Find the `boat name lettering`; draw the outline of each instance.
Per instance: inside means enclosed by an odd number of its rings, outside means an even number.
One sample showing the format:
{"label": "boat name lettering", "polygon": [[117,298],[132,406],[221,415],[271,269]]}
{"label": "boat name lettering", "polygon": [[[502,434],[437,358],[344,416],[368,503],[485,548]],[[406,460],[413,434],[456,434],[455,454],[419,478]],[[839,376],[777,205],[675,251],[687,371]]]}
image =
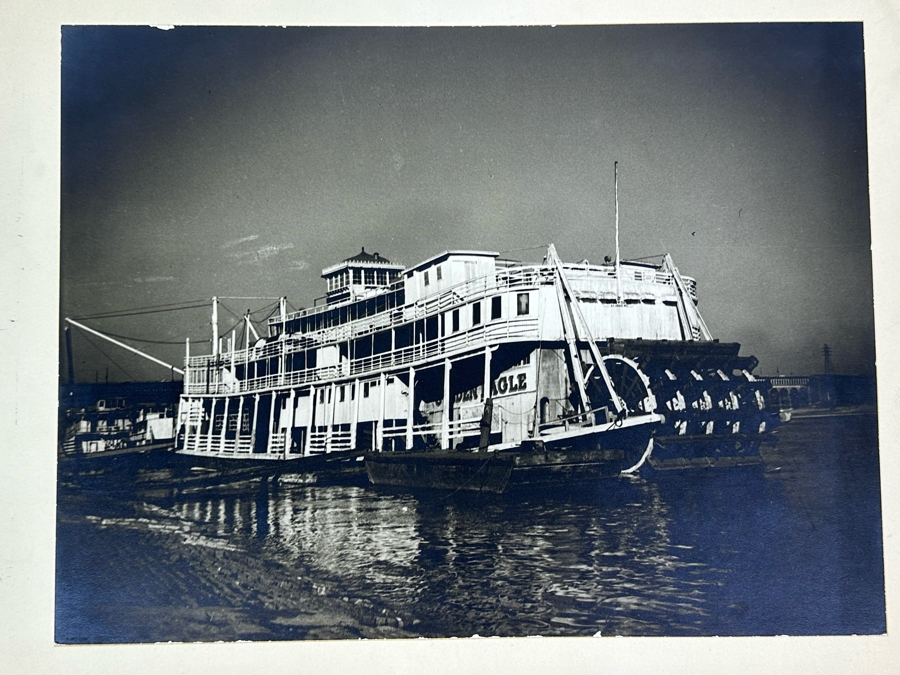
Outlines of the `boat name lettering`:
{"label": "boat name lettering", "polygon": [[[503,395],[528,390],[527,373],[517,373],[519,374],[504,375],[492,382],[491,389],[491,396]],[[453,398],[456,403],[480,400],[482,387],[480,386],[457,395]]]}

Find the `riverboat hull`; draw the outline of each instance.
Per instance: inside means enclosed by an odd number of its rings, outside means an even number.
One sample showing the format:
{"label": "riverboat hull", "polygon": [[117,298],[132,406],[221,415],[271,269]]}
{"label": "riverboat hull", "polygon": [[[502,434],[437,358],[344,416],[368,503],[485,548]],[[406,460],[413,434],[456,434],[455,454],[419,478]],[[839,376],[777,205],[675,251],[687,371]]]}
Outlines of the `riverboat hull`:
{"label": "riverboat hull", "polygon": [[572,487],[593,482],[603,478],[613,478],[639,469],[652,453],[651,420],[639,420],[640,424],[621,429],[585,433],[564,438],[528,441],[515,448],[495,450],[457,451],[437,450],[422,452],[370,452],[365,455],[365,467],[370,482],[374,485],[419,489],[501,493],[517,489]]}

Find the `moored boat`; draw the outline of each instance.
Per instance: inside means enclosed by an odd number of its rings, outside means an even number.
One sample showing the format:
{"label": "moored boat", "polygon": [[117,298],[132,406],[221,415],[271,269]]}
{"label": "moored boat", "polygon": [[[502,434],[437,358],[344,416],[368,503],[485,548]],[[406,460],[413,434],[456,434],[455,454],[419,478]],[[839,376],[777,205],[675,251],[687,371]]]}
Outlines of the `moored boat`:
{"label": "moored boat", "polygon": [[[778,421],[766,409],[761,386],[751,374],[756,359],[739,356],[739,345],[714,341],[696,307],[696,282],[680,275],[668,255],[658,262],[562,263],[552,244],[541,264],[508,263],[489,251],[447,251],[408,269],[365,251],[323,270],[328,291],[323,304],[288,314],[284,298],[278,315],[269,319],[267,334],[259,337],[248,317],[243,347],[233,335],[217,336],[211,355],[187,356],[177,426],[177,452],[200,461],[302,464],[311,459],[355,462],[366,453],[369,478],[375,483],[442,482],[440,474],[464,476],[481,465],[510,468],[506,482],[529,476],[552,483],[568,473],[569,477],[616,475],[640,464],[661,468],[740,465],[758,461],[758,448]],[[647,450],[652,437],[663,460]],[[430,473],[431,479],[398,477]],[[471,481],[453,478],[452,485]]]}

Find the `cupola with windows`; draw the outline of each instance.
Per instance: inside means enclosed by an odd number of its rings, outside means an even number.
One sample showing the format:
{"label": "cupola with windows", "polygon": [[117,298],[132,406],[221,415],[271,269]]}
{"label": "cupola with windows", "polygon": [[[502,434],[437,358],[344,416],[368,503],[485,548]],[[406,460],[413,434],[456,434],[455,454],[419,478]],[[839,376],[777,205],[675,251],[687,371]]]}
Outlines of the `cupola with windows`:
{"label": "cupola with windows", "polygon": [[373,254],[367,253],[363,247],[359,253],[335,265],[323,269],[322,276],[327,286],[326,297],[328,304],[365,297],[389,286],[398,281],[405,266],[392,263],[377,252]]}

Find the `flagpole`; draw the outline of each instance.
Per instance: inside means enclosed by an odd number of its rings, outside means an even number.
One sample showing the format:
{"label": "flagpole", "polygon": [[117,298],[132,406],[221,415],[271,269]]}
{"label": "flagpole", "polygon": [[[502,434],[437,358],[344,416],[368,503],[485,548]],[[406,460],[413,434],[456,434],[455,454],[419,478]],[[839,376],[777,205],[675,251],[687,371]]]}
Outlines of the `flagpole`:
{"label": "flagpole", "polygon": [[614,177],[615,199],[615,273],[616,281],[617,303],[622,305],[622,297],[620,279],[620,258],[619,235],[619,210],[618,197],[617,168],[618,162],[614,161]]}

